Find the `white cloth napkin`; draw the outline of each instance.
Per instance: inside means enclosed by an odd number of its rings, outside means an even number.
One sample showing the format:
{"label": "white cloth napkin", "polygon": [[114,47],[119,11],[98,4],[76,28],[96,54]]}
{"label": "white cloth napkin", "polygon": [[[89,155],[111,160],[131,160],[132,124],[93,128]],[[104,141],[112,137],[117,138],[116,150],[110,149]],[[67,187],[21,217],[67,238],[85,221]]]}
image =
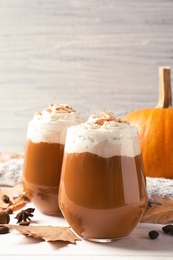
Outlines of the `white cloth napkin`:
{"label": "white cloth napkin", "polygon": [[148,196],[151,197],[151,195],[155,195],[163,198],[168,196],[173,197],[173,179],[157,178],[152,178],[148,177],[146,178],[147,184],[147,188]]}
{"label": "white cloth napkin", "polygon": [[0,186],[4,186],[11,187],[16,185],[21,182],[22,178],[23,163],[23,159],[11,159],[9,160],[4,162],[0,162]]}

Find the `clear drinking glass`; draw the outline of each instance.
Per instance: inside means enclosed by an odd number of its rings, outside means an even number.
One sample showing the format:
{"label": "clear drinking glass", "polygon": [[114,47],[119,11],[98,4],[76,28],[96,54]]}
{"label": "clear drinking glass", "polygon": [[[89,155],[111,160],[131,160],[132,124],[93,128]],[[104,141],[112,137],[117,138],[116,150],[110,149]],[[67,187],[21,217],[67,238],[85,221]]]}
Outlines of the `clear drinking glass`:
{"label": "clear drinking glass", "polygon": [[33,119],[29,122],[27,134],[27,141],[26,143],[22,183],[25,191],[31,202],[43,213],[49,215],[56,215],[60,213],[58,202],[58,192],[61,170],[63,156],[64,150],[64,146],[67,128],[70,126],[81,123],[83,121],[79,114],[75,111],[68,105],[52,105],[40,113],[36,114]]}
{"label": "clear drinking glass", "polygon": [[137,131],[138,130],[127,123],[117,119],[111,113],[102,112],[100,118],[93,117],[81,125],[68,128],[67,132],[64,155],[59,190],[59,206],[65,218],[73,230],[81,237],[90,241],[109,242],[129,235],[139,221],[147,205],[147,196],[145,179]]}

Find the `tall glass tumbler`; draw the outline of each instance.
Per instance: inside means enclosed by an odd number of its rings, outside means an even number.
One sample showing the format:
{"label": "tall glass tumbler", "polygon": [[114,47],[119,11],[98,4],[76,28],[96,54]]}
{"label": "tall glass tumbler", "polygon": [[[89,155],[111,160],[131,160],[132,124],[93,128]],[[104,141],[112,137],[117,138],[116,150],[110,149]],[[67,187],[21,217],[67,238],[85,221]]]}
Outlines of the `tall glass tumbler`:
{"label": "tall glass tumbler", "polygon": [[27,140],[26,144],[25,153],[23,173],[23,178],[22,183],[25,191],[30,200],[36,207],[40,211],[45,214],[50,215],[56,215],[60,213],[58,202],[58,193],[61,170],[64,148],[65,139],[66,135],[66,131],[69,126],[75,125],[80,123],[84,120],[80,117],[79,113],[74,110],[68,105],[61,104],[57,105],[51,105],[40,113],[35,114],[34,118],[29,122],[27,136]]}
{"label": "tall glass tumbler", "polygon": [[113,114],[107,111],[102,111],[100,116],[91,116],[88,121],[77,126],[68,128],[65,145],[65,149],[59,189],[59,206],[65,218],[71,227],[79,236],[91,241],[106,242],[128,236],[138,223],[147,205],[147,196],[145,179],[138,136],[137,129],[129,125],[128,123],[116,118]]}

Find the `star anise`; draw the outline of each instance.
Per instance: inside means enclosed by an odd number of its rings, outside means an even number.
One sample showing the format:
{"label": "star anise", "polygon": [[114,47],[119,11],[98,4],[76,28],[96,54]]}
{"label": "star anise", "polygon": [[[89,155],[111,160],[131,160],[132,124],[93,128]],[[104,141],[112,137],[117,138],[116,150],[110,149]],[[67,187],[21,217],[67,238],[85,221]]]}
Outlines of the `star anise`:
{"label": "star anise", "polygon": [[32,213],[36,210],[33,208],[28,208],[26,209],[21,211],[17,214],[15,218],[17,219],[17,223],[26,222],[26,223],[32,219],[29,218],[34,216],[33,215]]}

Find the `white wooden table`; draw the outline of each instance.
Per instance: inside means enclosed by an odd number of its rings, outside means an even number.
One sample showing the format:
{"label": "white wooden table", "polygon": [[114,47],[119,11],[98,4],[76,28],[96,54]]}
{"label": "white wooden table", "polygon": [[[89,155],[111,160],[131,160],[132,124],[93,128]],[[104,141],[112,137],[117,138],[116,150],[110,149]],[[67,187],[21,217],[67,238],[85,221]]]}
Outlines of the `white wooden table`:
{"label": "white wooden table", "polygon": [[[143,1],[135,0],[89,0],[85,1],[77,0],[0,0],[0,152],[24,152],[27,127],[28,121],[32,118],[34,113],[43,109],[51,103],[67,103],[79,110],[86,120],[89,115],[104,109],[108,109],[117,115],[122,116],[134,109],[145,107],[153,107],[157,104],[158,94],[158,66],[173,66],[173,1],[167,0],[147,0]],[[156,240],[152,241],[148,239],[147,234],[153,228],[152,224],[140,224],[128,238],[109,244],[96,244],[80,240],[76,245],[66,244],[59,242],[54,243],[38,242],[31,238],[25,238],[13,230],[10,236],[0,236],[0,258],[7,259],[34,259],[39,255],[44,259],[56,259],[63,256],[63,259],[102,259],[106,260],[113,259],[173,259],[173,237],[162,235]],[[36,219],[45,224],[59,225],[64,223],[63,219],[48,218],[36,213]],[[160,229],[161,225],[155,225],[154,229]]]}
{"label": "white wooden table", "polygon": [[[161,228],[164,225],[154,224],[139,224],[131,234],[126,238],[110,243],[95,243],[82,240],[75,243],[77,244],[71,244],[64,242],[48,242],[37,240],[31,237],[25,237],[17,231],[12,229],[9,234],[0,235],[0,257],[3,257],[3,260],[19,259],[37,259],[39,255],[43,259],[66,259],[64,260],[74,259],[78,260],[93,259],[109,260],[116,259],[134,259],[139,260],[144,259],[158,259],[156,260],[165,259],[172,259],[173,255],[173,249],[172,245],[173,237],[169,235],[164,234]],[[62,217],[52,217],[43,215],[36,210],[36,209],[32,218],[33,225],[69,226]],[[154,240],[149,239],[148,234],[152,229],[158,230],[160,234],[158,238]],[[11,217],[10,223],[16,224],[16,219],[13,217],[17,214],[15,212]],[[27,207],[33,207],[32,203],[31,205],[27,205]]]}

